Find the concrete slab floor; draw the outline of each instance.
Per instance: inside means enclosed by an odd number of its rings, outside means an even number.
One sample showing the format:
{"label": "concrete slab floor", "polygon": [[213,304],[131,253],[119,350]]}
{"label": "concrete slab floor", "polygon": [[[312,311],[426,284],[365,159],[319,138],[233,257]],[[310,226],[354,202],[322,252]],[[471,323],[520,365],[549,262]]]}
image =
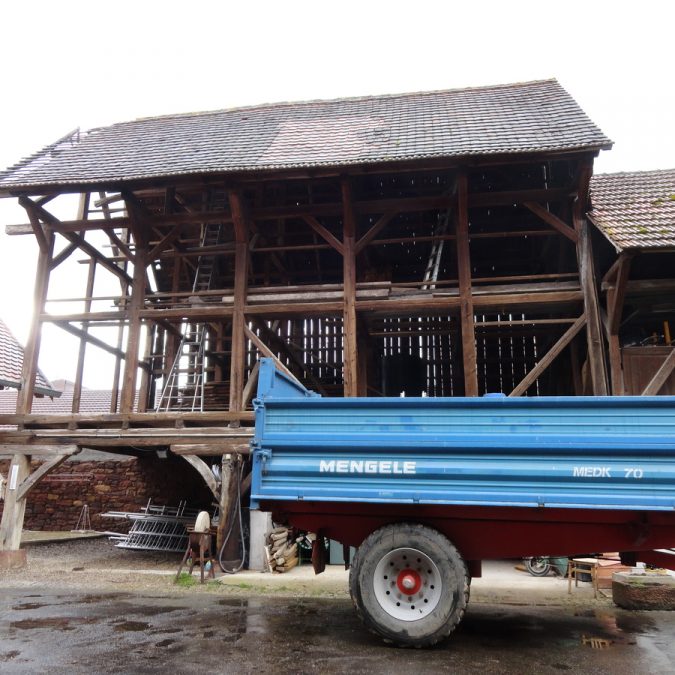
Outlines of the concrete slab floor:
{"label": "concrete slab floor", "polygon": [[[672,673],[675,669],[675,613],[632,613],[612,608],[531,607],[473,603],[459,629],[443,644],[428,650],[406,650],[389,647],[363,629],[347,598],[218,597],[205,594],[158,595],[154,594],[60,592],[37,585],[29,589],[7,588],[0,589],[0,670],[3,674],[50,673],[258,673],[429,673],[609,673],[616,675],[640,673]],[[584,637],[596,637],[609,641],[606,649],[594,649],[583,642]]]}

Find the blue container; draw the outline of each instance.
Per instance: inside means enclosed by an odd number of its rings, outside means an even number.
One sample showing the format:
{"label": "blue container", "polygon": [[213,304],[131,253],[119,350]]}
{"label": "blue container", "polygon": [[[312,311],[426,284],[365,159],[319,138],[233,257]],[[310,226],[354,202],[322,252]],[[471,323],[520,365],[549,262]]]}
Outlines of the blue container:
{"label": "blue container", "polygon": [[256,424],[253,451],[252,507],[269,500],[302,500],[343,502],[542,507],[673,511],[675,507],[675,397],[427,398],[322,398],[276,370],[271,359],[262,359],[256,408]]}

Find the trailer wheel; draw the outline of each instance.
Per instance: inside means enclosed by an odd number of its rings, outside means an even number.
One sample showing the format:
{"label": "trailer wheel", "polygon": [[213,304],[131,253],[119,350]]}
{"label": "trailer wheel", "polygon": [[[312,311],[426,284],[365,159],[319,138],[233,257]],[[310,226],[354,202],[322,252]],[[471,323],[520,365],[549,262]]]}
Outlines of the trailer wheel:
{"label": "trailer wheel", "polygon": [[457,550],[444,535],[428,527],[417,524],[386,525],[373,533],[359,546],[350,571],[350,593],[358,615],[367,628],[388,642],[404,647],[424,647],[433,645],[450,634],[462,620],[469,598],[469,579],[465,563]]}

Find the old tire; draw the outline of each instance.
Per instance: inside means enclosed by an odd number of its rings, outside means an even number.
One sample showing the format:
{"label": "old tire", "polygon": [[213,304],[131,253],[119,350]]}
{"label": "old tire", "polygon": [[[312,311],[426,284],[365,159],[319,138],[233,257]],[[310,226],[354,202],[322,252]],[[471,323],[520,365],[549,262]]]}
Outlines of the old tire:
{"label": "old tire", "polygon": [[465,563],[457,550],[444,535],[429,527],[417,524],[386,525],[373,533],[361,544],[354,558],[350,573],[350,593],[358,615],[367,628],[388,642],[404,647],[425,647],[435,644],[449,635],[461,621],[468,602],[470,581]]}
{"label": "old tire", "polygon": [[551,569],[550,559],[547,557],[529,557],[523,559],[526,569],[530,575],[537,577],[543,577],[548,575]]}

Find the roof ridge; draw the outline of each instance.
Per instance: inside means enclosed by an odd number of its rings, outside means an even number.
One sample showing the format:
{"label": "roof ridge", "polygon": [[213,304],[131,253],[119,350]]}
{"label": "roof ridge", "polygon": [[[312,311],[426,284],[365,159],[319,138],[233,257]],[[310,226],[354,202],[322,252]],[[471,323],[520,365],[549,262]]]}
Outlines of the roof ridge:
{"label": "roof ridge", "polygon": [[[295,101],[270,101],[263,103],[212,110],[208,110],[179,113],[170,113],[162,115],[142,117],[115,123],[109,126],[115,126],[155,120],[161,120],[175,118],[185,118],[243,111],[250,111],[291,106],[298,106],[344,102],[356,102],[374,100],[387,100],[417,96],[431,96],[440,94],[507,89],[543,84],[554,83],[563,89],[557,79],[553,77],[544,79],[487,85],[482,85],[445,89],[439,89],[412,91],[387,94],[379,94],[330,98],[304,99]],[[110,127],[97,127],[91,131]]]}

